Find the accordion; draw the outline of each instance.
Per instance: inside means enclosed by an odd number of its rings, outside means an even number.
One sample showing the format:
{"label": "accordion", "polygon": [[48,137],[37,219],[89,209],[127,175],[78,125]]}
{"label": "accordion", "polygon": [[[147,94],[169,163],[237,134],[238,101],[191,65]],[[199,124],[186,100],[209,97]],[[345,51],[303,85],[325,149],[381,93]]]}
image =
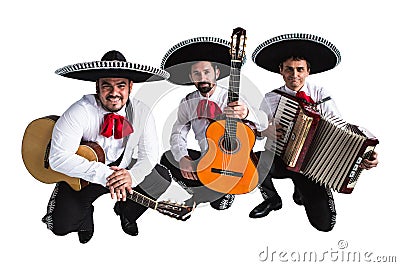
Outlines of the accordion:
{"label": "accordion", "polygon": [[375,147],[379,142],[369,131],[361,127],[347,123],[341,119],[336,117],[324,118],[310,105],[302,105],[301,100],[286,94],[282,93],[274,118],[274,122],[280,124],[284,133],[283,137],[277,140],[267,140],[266,145],[266,149],[273,151],[281,158],[289,170],[303,174],[308,178],[322,185],[324,185],[340,193],[351,193],[363,169],[359,167],[363,159],[370,157]]}

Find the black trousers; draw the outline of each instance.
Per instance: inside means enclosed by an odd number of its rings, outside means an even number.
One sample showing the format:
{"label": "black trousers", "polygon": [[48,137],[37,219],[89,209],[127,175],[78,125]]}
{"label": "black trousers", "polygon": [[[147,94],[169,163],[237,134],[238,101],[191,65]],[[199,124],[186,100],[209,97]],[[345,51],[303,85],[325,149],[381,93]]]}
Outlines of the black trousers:
{"label": "black trousers", "polygon": [[264,198],[280,197],[273,184],[272,178],[282,179],[285,178],[291,178],[297,191],[301,195],[308,219],[313,227],[321,231],[329,231],[333,229],[336,221],[336,213],[334,201],[332,194],[329,188],[318,184],[309,179],[301,173],[294,172],[287,169],[281,158],[266,150],[267,151],[257,152],[257,156],[263,161],[268,160],[272,163],[269,170],[262,170],[262,164],[260,161],[258,168],[260,174],[264,176],[265,172],[267,172],[264,180],[260,185],[261,192]]}
{"label": "black trousers", "polygon": [[[175,160],[170,149],[163,154],[161,158],[160,163],[170,170],[171,173],[175,180],[190,193],[193,194],[193,199],[197,204],[202,203],[215,201],[219,199],[225,195],[224,193],[217,192],[203,185],[200,180],[193,180],[184,178],[179,167],[179,163]],[[202,155],[199,151],[188,149],[189,156],[196,162],[200,157]]]}
{"label": "black trousers", "polygon": [[[94,209],[93,202],[102,195],[109,193],[109,190],[101,185],[91,183],[79,191],[75,191],[66,182],[57,183],[49,201],[46,214],[42,220],[53,233],[57,235],[65,235],[71,232],[75,232],[83,230],[94,230],[93,213]],[[168,188],[171,182],[171,176],[168,170],[164,167],[157,164],[150,174],[146,176],[144,180],[137,186],[133,190],[155,200]],[[136,221],[148,208],[131,200],[128,199],[124,202],[118,202],[120,206],[120,211],[131,221]]]}

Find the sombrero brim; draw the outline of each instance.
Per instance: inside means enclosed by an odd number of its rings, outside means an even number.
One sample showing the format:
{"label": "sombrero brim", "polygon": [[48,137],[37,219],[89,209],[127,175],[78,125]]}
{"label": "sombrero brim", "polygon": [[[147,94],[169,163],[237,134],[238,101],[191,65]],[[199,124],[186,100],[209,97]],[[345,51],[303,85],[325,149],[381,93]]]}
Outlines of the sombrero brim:
{"label": "sombrero brim", "polygon": [[296,33],[294,34],[287,34],[275,37],[264,42],[255,49],[252,56],[253,61],[259,66],[271,72],[279,73],[279,64],[285,60],[292,56],[300,56],[305,58],[311,65],[310,74],[320,73],[334,68],[341,62],[341,56],[339,50],[330,42],[320,37],[309,34]]}
{"label": "sombrero brim", "polygon": [[70,65],[61,68],[55,71],[56,74],[66,77],[86,81],[95,81],[101,78],[126,78],[131,80],[135,83],[147,82],[168,79],[169,75],[167,71],[149,66],[129,62],[119,61],[95,61],[91,62],[87,62]]}
{"label": "sombrero brim", "polygon": [[209,61],[215,63],[217,63],[220,70],[220,74],[219,79],[229,76],[230,72],[231,55],[230,54],[230,46],[228,41],[219,38],[211,37],[196,37],[198,38],[188,39],[177,44],[170,49],[168,51],[162,59],[161,68],[169,72],[170,74],[169,81],[175,84],[184,85],[189,85],[193,83],[189,80],[190,66],[196,62],[201,61]]}

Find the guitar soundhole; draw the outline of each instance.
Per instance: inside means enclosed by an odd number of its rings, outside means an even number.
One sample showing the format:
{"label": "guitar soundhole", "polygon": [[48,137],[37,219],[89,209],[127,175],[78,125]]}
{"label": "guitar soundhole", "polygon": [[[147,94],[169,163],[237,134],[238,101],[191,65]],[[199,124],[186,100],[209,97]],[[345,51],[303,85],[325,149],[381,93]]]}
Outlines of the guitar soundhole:
{"label": "guitar soundhole", "polygon": [[223,137],[219,139],[219,146],[222,152],[229,154],[233,154],[240,150],[240,143],[238,139],[237,138]]}

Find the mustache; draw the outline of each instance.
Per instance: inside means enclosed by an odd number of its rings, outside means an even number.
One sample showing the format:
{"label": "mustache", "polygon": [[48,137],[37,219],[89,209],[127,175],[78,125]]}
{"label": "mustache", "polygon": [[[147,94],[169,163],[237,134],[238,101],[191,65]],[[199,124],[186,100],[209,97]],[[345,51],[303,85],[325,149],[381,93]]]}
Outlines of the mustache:
{"label": "mustache", "polygon": [[[197,89],[202,93],[208,93],[213,88],[215,84],[210,82],[198,82],[195,84]],[[202,85],[207,85],[203,87]]]}
{"label": "mustache", "polygon": [[212,87],[213,84],[210,82],[205,82],[201,81],[203,82],[197,82],[198,86],[204,85],[208,85],[208,87]]}
{"label": "mustache", "polygon": [[121,100],[124,98],[122,96],[114,95],[108,95],[106,98],[106,100],[112,100],[117,99]]}

